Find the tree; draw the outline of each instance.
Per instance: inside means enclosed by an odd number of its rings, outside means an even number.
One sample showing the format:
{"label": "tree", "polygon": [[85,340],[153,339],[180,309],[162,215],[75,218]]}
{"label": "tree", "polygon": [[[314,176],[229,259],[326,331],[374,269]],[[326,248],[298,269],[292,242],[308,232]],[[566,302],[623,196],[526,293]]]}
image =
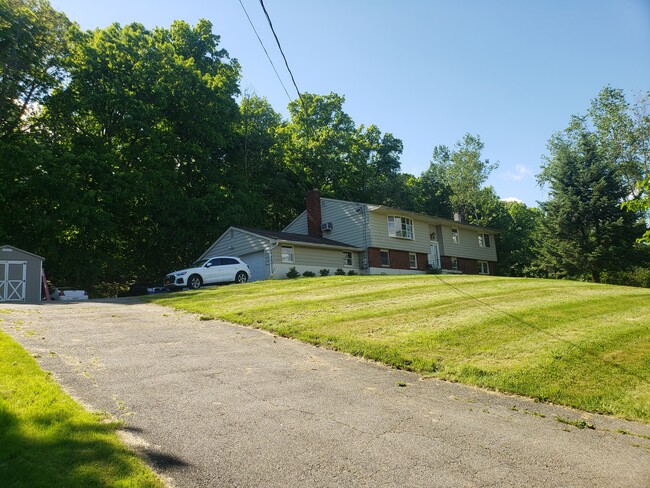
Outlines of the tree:
{"label": "tree", "polygon": [[357,127],[352,119],[343,109],[345,98],[337,94],[319,95],[307,94],[289,104],[290,120],[275,132],[284,146],[282,150],[285,165],[295,176],[298,192],[303,195],[308,189],[319,188],[324,195],[351,200],[385,203],[391,198],[396,187],[400,185],[401,178],[399,174],[400,163],[399,159],[403,146],[401,141],[389,133],[384,134],[374,125]]}
{"label": "tree", "polygon": [[26,115],[55,87],[61,83],[64,75],[62,60],[66,52],[66,33],[71,23],[64,14],[54,10],[46,0],[0,0],[0,138],[6,138],[21,128]]}
{"label": "tree", "polygon": [[[634,200],[630,200],[623,203],[622,207],[631,212],[637,212],[647,216],[650,211],[650,175],[636,185],[638,190],[637,196]],[[643,235],[636,240],[640,243],[650,244],[650,230],[647,229]]]}
{"label": "tree", "polygon": [[636,216],[621,209],[621,202],[627,195],[615,163],[607,159],[607,152],[599,148],[597,135],[584,129],[583,125],[574,121],[568,130],[552,137],[548,145],[550,154],[538,179],[541,184],[548,184],[550,189],[550,200],[539,205],[543,214],[539,233],[537,266],[550,276],[564,276],[575,277],[585,274],[589,274],[594,282],[599,282],[602,271],[615,270],[629,265],[633,247]]}
{"label": "tree", "polygon": [[222,50],[209,22],[201,20],[195,27],[176,20],[169,29],[157,28],[150,31],[138,23],[122,27],[117,24],[90,32],[71,29],[69,51],[64,63],[68,82],[44,99],[44,110],[39,122],[53,156],[42,169],[53,186],[61,189],[46,202],[51,238],[49,272],[56,278],[84,286],[103,280],[158,279],[171,267],[191,262],[228,226],[233,215],[256,213],[240,206],[247,200],[238,193],[233,183],[239,173],[233,150],[236,140],[234,128],[240,112],[234,97],[238,94],[239,65]]}
{"label": "tree", "polygon": [[478,136],[466,134],[461,141],[457,142],[452,150],[443,145],[434,147],[432,166],[438,167],[435,171],[442,175],[443,181],[451,190],[450,199],[453,211],[459,214],[461,221],[477,223],[480,219],[477,205],[482,187],[492,171],[498,167],[498,163],[490,163],[488,159],[482,160],[481,155],[484,145]]}
{"label": "tree", "polygon": [[498,254],[497,273],[506,276],[523,276],[527,275],[536,256],[535,251],[537,242],[536,237],[541,218],[541,212],[536,208],[531,208],[521,202],[504,202],[504,207],[507,213],[506,217],[500,227],[501,232],[497,236],[497,250]]}

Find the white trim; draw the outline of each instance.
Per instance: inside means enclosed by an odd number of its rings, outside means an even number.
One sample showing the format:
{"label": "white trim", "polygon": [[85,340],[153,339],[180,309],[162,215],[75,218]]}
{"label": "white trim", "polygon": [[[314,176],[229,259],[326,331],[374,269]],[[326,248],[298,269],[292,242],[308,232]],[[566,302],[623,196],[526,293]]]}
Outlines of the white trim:
{"label": "white trim", "polygon": [[[282,245],[281,248],[281,262],[284,264],[291,264],[295,263],[295,250],[293,245]],[[285,260],[285,248],[291,250],[291,253],[287,255],[291,259],[289,260]]]}

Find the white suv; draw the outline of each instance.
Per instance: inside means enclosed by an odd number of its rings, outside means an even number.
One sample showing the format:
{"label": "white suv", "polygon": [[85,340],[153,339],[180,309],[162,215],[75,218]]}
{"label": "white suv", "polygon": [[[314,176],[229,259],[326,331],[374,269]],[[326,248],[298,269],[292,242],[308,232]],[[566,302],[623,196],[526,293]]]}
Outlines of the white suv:
{"label": "white suv", "polygon": [[181,289],[185,287],[195,290],[206,284],[229,282],[241,283],[245,283],[250,279],[251,275],[249,267],[240,259],[236,257],[224,256],[218,256],[195,262],[191,268],[172,272],[165,276],[164,285],[170,289]]}

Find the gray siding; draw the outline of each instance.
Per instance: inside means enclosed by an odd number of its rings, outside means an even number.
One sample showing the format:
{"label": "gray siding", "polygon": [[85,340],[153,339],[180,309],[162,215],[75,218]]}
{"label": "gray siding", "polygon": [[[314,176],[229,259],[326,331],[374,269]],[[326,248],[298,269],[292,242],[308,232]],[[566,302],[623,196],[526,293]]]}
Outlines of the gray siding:
{"label": "gray siding", "polygon": [[[23,265],[17,263],[25,263],[25,280],[20,291],[20,295],[24,296],[24,300],[19,301],[23,303],[40,303],[42,295],[42,268],[43,258],[11,246],[6,245],[1,247],[0,254],[0,270],[2,273],[0,280],[4,280],[5,276],[5,270],[8,269],[7,278],[13,282],[22,280],[23,272]],[[9,262],[16,263],[10,266]],[[0,297],[1,302],[5,297]]]}
{"label": "gray siding", "polygon": [[263,251],[269,244],[269,239],[263,238],[237,229],[231,228],[222,235],[200,258],[201,259],[222,255],[240,257],[255,252]]}
{"label": "gray siding", "polygon": [[495,236],[490,233],[490,248],[480,247],[478,241],[478,231],[473,229],[469,229],[458,226],[459,234],[459,243],[452,243],[452,229],[453,225],[441,225],[441,230],[438,235],[438,240],[442,242],[441,251],[442,255],[489,261],[497,261],[496,251]]}
{"label": "gray siding", "polygon": [[347,244],[355,247],[364,248],[369,245],[369,237],[366,222],[368,218],[368,211],[366,205],[342,201],[326,199],[321,199],[321,205],[322,223],[332,222],[333,231],[327,231],[323,232],[323,237]]}
{"label": "gray siding", "polygon": [[285,228],[282,230],[285,232],[298,234],[303,235],[308,235],[307,218],[307,214],[304,210],[296,219]]}
{"label": "gray siding", "polygon": [[[372,212],[370,214],[371,242],[371,247],[389,249],[393,249],[413,252],[430,253],[430,239],[429,224],[424,221],[419,221],[410,217],[413,223],[414,239],[407,239],[395,237],[390,237],[388,234],[387,214]],[[398,212],[390,215],[401,216]]]}
{"label": "gray siding", "polygon": [[[297,244],[293,245],[294,253],[294,263],[282,263],[281,249],[282,245],[287,246],[290,244],[282,244],[273,249],[273,263],[279,265],[295,266],[299,272],[302,266],[304,271],[307,267],[316,267],[319,269],[330,269],[332,275],[337,268],[348,269],[352,269],[344,265],[344,251],[311,247],[304,247]],[[359,270],[359,259],[358,252],[352,252],[353,262],[353,268]]]}

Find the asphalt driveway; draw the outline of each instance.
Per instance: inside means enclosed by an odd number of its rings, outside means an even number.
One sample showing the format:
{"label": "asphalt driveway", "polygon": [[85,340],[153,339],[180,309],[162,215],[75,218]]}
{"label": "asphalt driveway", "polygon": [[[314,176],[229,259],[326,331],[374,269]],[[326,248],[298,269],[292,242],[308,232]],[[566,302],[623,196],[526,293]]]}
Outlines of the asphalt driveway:
{"label": "asphalt driveway", "polygon": [[[422,380],[418,375],[394,370],[346,355],[274,336],[264,332],[217,321],[202,321],[196,316],[129,299],[58,304],[0,306],[12,312],[1,316],[0,328],[18,340],[78,401],[93,409],[107,411],[127,422],[124,437],[172,486],[305,487],[365,486],[372,487],[644,487],[650,486],[650,426],[576,411],[436,380]],[[587,421],[596,428],[581,430],[556,418]]]}

